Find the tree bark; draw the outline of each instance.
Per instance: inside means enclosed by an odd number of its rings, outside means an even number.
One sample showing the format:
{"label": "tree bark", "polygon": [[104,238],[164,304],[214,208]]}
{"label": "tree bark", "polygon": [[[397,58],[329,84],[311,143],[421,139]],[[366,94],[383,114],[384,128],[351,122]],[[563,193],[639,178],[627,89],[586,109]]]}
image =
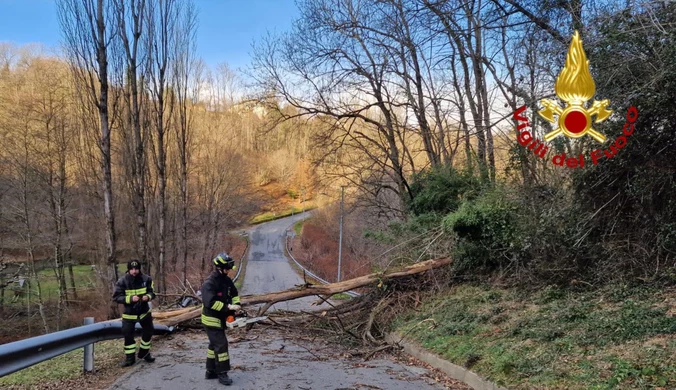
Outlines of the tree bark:
{"label": "tree bark", "polygon": [[[22,210],[22,218],[25,228],[24,239],[26,246],[26,250],[29,262],[31,279],[35,281],[38,305],[38,309],[44,330],[45,334],[50,332],[49,330],[43,304],[41,287],[39,278],[35,268],[35,260],[33,228],[31,224],[31,219],[29,208],[29,190],[28,186],[29,178],[29,142],[28,126],[27,123],[24,135],[24,158],[21,164],[21,175],[22,185],[20,199]],[[29,286],[29,295],[28,304],[30,308],[30,294],[32,282]]]}
{"label": "tree bark", "polygon": [[[335,283],[320,285],[303,285],[283,291],[257,295],[246,295],[241,297],[241,301],[242,305],[251,305],[263,303],[268,307],[278,302],[286,301],[313,295],[328,296],[352,290],[358,288],[376,284],[399,278],[423,273],[429,270],[440,268],[448,265],[452,263],[451,258],[443,258],[421,262],[405,267],[404,270],[385,273],[374,273],[360,277]],[[179,309],[162,313],[157,322],[169,326],[176,325],[184,321],[188,321],[201,315],[201,307],[186,311],[186,309]]]}
{"label": "tree bark", "polygon": [[70,264],[68,266],[71,284],[72,291],[73,295],[73,297],[76,301],[78,299],[76,287],[73,270],[73,266],[74,265]]}
{"label": "tree bark", "polygon": [[154,3],[150,10],[149,15],[148,29],[152,32],[150,43],[151,56],[150,73],[153,89],[152,89],[157,140],[157,157],[156,164],[159,186],[159,265],[158,269],[159,291],[166,292],[166,235],[167,215],[166,194],[167,180],[166,157],[167,151],[166,134],[169,129],[173,108],[174,94],[167,94],[169,60],[171,55],[175,55],[173,50],[177,49],[175,42],[177,32],[175,28],[178,16],[177,2],[170,0]]}
{"label": "tree bark", "polygon": [[[148,264],[147,256],[148,252],[146,217],[146,168],[145,139],[141,127],[141,100],[144,94],[139,92],[139,83],[144,86],[145,73],[139,70],[144,64],[138,62],[141,38],[144,33],[144,25],[146,10],[146,0],[131,0],[127,2],[121,1],[116,3],[119,32],[126,55],[126,84],[125,93],[127,97],[128,111],[128,121],[133,133],[133,154],[132,165],[133,191],[132,201],[135,209],[139,243],[137,254],[142,264]],[[127,4],[129,4],[129,10],[131,14],[131,37],[127,31]]]}
{"label": "tree bark", "polygon": [[194,34],[196,23],[196,15],[193,6],[189,5],[181,11],[181,17],[177,28],[183,32],[177,41],[177,52],[176,65],[174,69],[174,88],[176,92],[178,116],[178,135],[177,139],[179,166],[181,210],[181,223],[180,232],[182,244],[181,260],[183,264],[184,274],[183,281],[185,285],[188,253],[188,209],[189,205],[188,192],[188,168],[190,156],[191,136],[191,129],[192,125],[189,116],[188,101],[189,81],[191,73],[195,71],[194,46],[195,39]]}

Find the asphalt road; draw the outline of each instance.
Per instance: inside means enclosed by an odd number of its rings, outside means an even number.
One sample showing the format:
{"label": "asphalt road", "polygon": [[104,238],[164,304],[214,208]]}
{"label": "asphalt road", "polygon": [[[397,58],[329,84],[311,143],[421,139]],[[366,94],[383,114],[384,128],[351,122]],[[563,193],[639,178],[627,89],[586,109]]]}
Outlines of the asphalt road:
{"label": "asphalt road", "polygon": [[[250,245],[244,282],[240,295],[246,295],[261,294],[285,290],[304,283],[302,277],[294,270],[284,254],[284,242],[287,228],[297,221],[307,217],[306,213],[281,219],[258,225],[248,230]],[[318,297],[306,297],[291,301],[281,302],[272,306],[270,310],[287,310],[291,311],[308,310],[315,310],[329,306],[325,304],[318,306],[312,306],[312,303],[317,301]]]}
{"label": "asphalt road", "polygon": [[[242,328],[228,332],[232,370],[229,374],[235,383],[228,388],[253,390],[268,389],[309,389],[350,390],[365,389],[420,390],[443,389],[444,387],[432,380],[425,369],[400,363],[388,358],[377,358],[365,362],[359,358],[352,358],[341,348],[309,337],[300,331],[284,330],[259,325],[247,334]],[[216,389],[226,388],[217,381],[204,379],[205,364],[208,341],[206,335],[200,331],[175,334],[153,344],[153,353],[157,359],[153,364],[140,361],[115,382],[109,389],[120,390],[156,389],[169,390]],[[250,246],[247,267],[241,295],[271,292],[290,288],[303,282],[286,259],[283,252],[285,229],[303,216],[295,216],[255,226],[249,230]],[[309,305],[317,298],[308,297],[274,305],[277,310],[317,309]]]}

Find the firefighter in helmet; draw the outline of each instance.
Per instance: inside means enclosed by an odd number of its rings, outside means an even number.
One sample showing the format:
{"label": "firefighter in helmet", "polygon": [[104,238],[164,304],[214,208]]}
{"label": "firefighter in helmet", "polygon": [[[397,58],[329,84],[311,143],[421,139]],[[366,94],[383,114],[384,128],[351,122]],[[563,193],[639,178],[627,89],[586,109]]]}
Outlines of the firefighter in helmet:
{"label": "firefighter in helmet", "polygon": [[122,317],[122,332],[124,336],[124,348],[126,359],[119,366],[124,367],[134,365],[136,358],[136,344],[134,336],[136,321],[142,326],[142,335],[140,347],[138,353],[138,358],[152,363],[156,360],[150,353],[151,343],[154,327],[149,302],[155,298],[154,283],[151,277],[142,273],[140,262],[136,260],[130,260],[127,265],[127,271],[116,283],[113,300],[118,303],[124,304],[124,311]]}
{"label": "firefighter in helmet", "polygon": [[239,295],[234,283],[227,273],[236,269],[234,260],[225,253],[221,253],[213,259],[215,269],[201,287],[202,301],[203,302],[201,320],[209,340],[206,365],[206,379],[219,379],[220,384],[231,385],[232,381],[227,374],[230,369],[230,360],[228,352],[228,343],[225,332],[226,326],[226,320],[229,315],[233,315],[237,311],[241,310]]}

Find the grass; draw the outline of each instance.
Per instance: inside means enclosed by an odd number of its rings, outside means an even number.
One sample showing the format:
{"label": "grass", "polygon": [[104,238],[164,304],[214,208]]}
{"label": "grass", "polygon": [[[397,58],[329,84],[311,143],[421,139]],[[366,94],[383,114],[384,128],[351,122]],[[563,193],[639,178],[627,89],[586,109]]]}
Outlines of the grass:
{"label": "grass", "polygon": [[[89,290],[98,288],[98,283],[96,274],[90,265],[77,265],[73,267],[73,275],[78,296],[87,294]],[[59,285],[56,277],[53,268],[46,268],[38,272],[38,276],[40,283],[41,293],[43,302],[58,301]],[[21,291],[16,283],[5,289],[4,303],[8,305],[24,305],[27,298],[27,291],[25,287],[23,297],[15,296],[14,291]],[[66,267],[66,286],[70,299],[73,299],[70,295],[72,290],[70,275]],[[122,276],[127,270],[127,262],[117,264],[119,276]],[[36,301],[35,294],[37,287],[33,284],[31,295],[31,302]]]}
{"label": "grass", "polygon": [[[53,301],[57,300],[59,292],[59,287],[57,279],[52,268],[48,268],[40,271],[38,273],[43,301]],[[73,266],[73,274],[76,288],[79,294],[81,290],[84,295],[86,289],[96,288],[96,277],[90,265]],[[18,284],[13,284],[12,287],[7,288],[5,292],[4,301],[7,304],[23,304],[27,296],[21,297],[14,297],[14,291],[20,291]],[[70,294],[71,289],[71,284],[70,275],[66,267],[66,285]],[[33,285],[33,291],[35,292],[37,286]]]}
{"label": "grass", "polygon": [[296,236],[301,236],[303,224],[308,220],[302,220],[294,223],[293,228]]}
{"label": "grass", "polygon": [[339,293],[331,296],[331,299],[336,300],[348,300],[352,298],[351,296],[345,293]]}
{"label": "grass", "polygon": [[[7,386],[21,386],[42,384],[55,381],[67,379],[71,379],[83,376],[83,347],[6,376],[0,378],[0,388]],[[123,358],[123,339],[111,340],[96,343],[94,347],[94,368],[96,371],[113,366]]]}
{"label": "grass", "polygon": [[601,291],[577,293],[551,288],[529,295],[513,290],[463,285],[455,288],[446,294],[433,297],[415,312],[411,312],[398,318],[393,325],[401,334],[405,333],[424,347],[437,353],[455,364],[468,366],[479,374],[508,388],[589,389],[634,389],[673,388],[676,384],[676,320],[670,311],[669,302],[675,293],[644,288],[608,287]]}
{"label": "grass", "polygon": [[[73,277],[75,281],[75,285],[79,298],[98,288],[98,281],[94,269],[89,265],[76,265],[72,267],[73,269]],[[41,295],[43,302],[57,302],[59,294],[59,285],[56,277],[53,268],[46,268],[38,272],[38,276],[40,284]],[[5,288],[4,297],[0,297],[4,304],[10,308],[13,306],[25,306],[28,295],[27,287],[23,286],[23,296],[15,295],[15,292],[22,292],[17,283],[15,283]],[[74,299],[71,294],[72,288],[70,274],[66,267],[65,272],[67,292],[70,300]],[[122,276],[127,270],[127,262],[122,262],[117,265],[119,276]],[[32,303],[37,301],[36,295],[37,287],[33,282],[31,293],[31,301]],[[245,270],[243,268],[242,273],[242,281]],[[248,237],[243,239],[248,241]]]}
{"label": "grass", "polygon": [[[48,300],[56,300],[59,292],[59,287],[57,279],[52,269],[45,269],[37,273],[40,281],[43,296]],[[78,290],[85,288],[96,288],[96,277],[90,265],[81,265],[79,266],[73,266],[73,276],[75,281],[75,285]],[[65,269],[66,275],[66,285],[70,290],[71,284],[68,269]]]}
{"label": "grass", "polygon": [[293,214],[301,213],[303,210],[308,211],[318,207],[315,205],[309,205],[304,208],[298,208],[294,207],[280,212],[268,212],[257,215],[252,218],[249,222],[251,224],[257,224],[274,220],[290,216]]}

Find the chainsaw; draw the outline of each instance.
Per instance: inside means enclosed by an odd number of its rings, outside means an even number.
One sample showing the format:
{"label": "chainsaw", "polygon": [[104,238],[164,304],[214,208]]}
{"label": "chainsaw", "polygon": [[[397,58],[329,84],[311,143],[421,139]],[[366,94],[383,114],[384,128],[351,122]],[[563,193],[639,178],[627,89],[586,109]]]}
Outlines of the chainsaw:
{"label": "chainsaw", "polygon": [[226,320],[226,325],[229,329],[233,329],[239,327],[243,327],[249,324],[257,323],[257,322],[265,320],[269,317],[265,316],[257,317],[250,317],[246,311],[240,310],[233,315],[229,315]]}

